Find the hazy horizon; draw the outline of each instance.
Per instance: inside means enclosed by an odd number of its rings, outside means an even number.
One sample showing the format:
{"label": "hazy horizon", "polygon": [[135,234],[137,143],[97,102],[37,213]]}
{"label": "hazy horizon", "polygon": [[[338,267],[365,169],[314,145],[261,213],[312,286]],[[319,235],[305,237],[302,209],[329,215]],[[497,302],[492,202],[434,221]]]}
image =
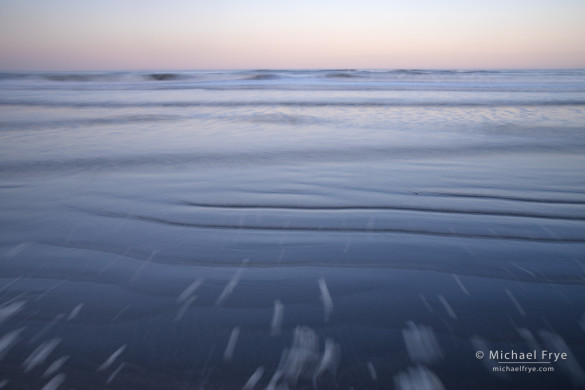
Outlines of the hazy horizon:
{"label": "hazy horizon", "polygon": [[34,69],[30,70],[12,69],[0,69],[0,72],[7,73],[102,73],[112,73],[153,72],[157,73],[172,72],[254,72],[260,72],[265,71],[269,72],[288,71],[402,71],[446,71],[463,72],[468,71],[472,72],[477,71],[513,71],[578,71],[585,70],[585,67],[519,67],[515,68],[481,67],[455,67],[433,68],[416,67],[406,68],[376,68],[342,67],[338,68],[332,67],[310,68],[295,67],[285,68],[219,68],[142,68],[122,68],[100,69]]}

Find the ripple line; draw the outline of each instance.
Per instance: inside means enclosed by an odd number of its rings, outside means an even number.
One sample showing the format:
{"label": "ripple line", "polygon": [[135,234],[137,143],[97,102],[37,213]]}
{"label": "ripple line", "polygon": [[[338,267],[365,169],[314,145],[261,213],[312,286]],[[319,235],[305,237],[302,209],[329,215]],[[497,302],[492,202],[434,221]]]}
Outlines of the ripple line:
{"label": "ripple line", "polygon": [[500,235],[472,234],[423,230],[408,229],[402,228],[370,228],[332,227],[289,226],[266,226],[244,225],[199,224],[195,223],[168,220],[160,218],[128,214],[122,214],[107,212],[101,212],[97,214],[108,217],[127,218],[147,222],[157,223],[174,226],[207,229],[242,230],[278,231],[319,232],[350,233],[394,233],[446,237],[481,239],[504,240],[516,240],[536,242],[563,243],[585,243],[585,238],[560,238],[530,237],[514,235]]}
{"label": "ripple line", "polygon": [[580,221],[585,221],[585,217],[577,216],[552,215],[537,213],[495,211],[473,210],[464,210],[445,208],[419,207],[397,206],[389,206],[381,205],[377,206],[357,205],[325,205],[321,206],[301,205],[256,205],[252,204],[216,203],[211,204],[207,203],[199,203],[184,201],[182,203],[191,206],[205,208],[244,209],[268,209],[291,210],[325,211],[330,210],[377,210],[400,211],[429,212],[451,214],[476,215],[498,216],[511,217],[548,219]]}
{"label": "ripple line", "polygon": [[564,204],[570,204],[585,205],[585,201],[581,200],[565,200],[557,199],[535,198],[524,197],[514,196],[506,196],[483,194],[462,193],[440,192],[420,192],[417,194],[424,195],[430,195],[452,197],[478,198],[485,199],[492,199],[514,201],[537,203]]}

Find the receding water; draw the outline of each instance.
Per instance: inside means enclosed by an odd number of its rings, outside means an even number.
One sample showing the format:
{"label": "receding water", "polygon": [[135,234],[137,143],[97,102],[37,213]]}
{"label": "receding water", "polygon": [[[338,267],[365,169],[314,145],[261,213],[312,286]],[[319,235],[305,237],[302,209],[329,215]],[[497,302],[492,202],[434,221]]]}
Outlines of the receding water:
{"label": "receding water", "polygon": [[[585,70],[564,71],[260,70],[236,71],[0,74],[0,389],[212,389],[568,389],[585,387]],[[536,353],[539,363],[504,364],[489,351]],[[567,354],[556,362],[542,356],[542,351]],[[526,371],[502,372],[503,367],[525,367]],[[526,372],[545,367],[555,372]]]}

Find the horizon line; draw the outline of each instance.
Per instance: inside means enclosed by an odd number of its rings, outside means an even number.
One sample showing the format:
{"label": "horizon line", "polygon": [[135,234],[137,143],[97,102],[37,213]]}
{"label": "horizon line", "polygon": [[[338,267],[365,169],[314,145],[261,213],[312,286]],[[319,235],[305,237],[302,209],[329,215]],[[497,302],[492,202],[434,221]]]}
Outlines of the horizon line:
{"label": "horizon line", "polygon": [[225,68],[221,67],[213,68],[121,68],[95,69],[42,69],[32,70],[4,69],[0,68],[0,72],[5,73],[29,73],[70,72],[167,72],[212,71],[273,71],[364,71],[372,70],[375,71],[558,71],[585,70],[585,66],[581,67],[386,67],[342,67],[338,68],[332,67],[292,67],[288,68],[284,67],[264,68],[260,67],[238,68]]}

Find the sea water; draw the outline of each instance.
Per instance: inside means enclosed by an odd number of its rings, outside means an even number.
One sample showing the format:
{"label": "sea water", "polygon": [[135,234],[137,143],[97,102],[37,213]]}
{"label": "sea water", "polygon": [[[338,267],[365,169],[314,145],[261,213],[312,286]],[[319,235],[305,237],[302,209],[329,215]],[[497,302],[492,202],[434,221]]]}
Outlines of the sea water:
{"label": "sea water", "polygon": [[[496,71],[488,70],[347,70],[295,70],[43,73],[1,73],[0,82],[0,388],[93,389],[494,389],[581,388],[585,383],[585,70]],[[504,371],[521,365],[493,360],[490,351],[567,353],[565,360],[525,364],[525,371]],[[548,372],[530,372],[535,367],[553,368]]]}

